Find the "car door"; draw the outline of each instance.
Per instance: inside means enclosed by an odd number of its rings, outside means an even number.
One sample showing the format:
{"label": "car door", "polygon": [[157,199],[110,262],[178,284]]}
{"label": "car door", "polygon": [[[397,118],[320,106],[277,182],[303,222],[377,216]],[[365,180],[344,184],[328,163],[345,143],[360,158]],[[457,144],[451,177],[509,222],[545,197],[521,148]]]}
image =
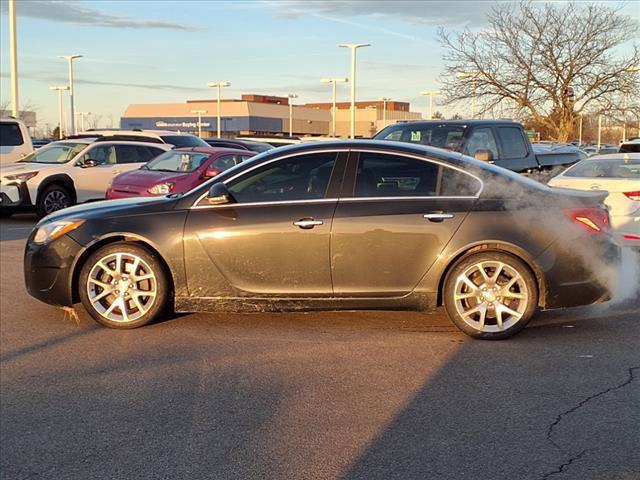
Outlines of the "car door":
{"label": "car door", "polygon": [[346,153],[328,150],[314,153],[300,153],[259,164],[224,181],[235,202],[223,205],[207,205],[206,198],[202,198],[190,211],[185,227],[185,262],[190,295],[200,297],[298,297],[331,296],[332,290],[329,256],[331,222],[337,202],[337,194],[346,160]]}
{"label": "car door", "polygon": [[[79,203],[92,200],[104,199],[106,190],[109,183],[116,170],[116,152],[114,144],[98,144],[92,146],[83,154],[79,158],[74,165],[73,178],[77,196],[77,200]],[[90,160],[94,162],[87,162]]]}
{"label": "car door", "polygon": [[404,296],[412,291],[456,232],[472,207],[481,189],[481,182],[476,178],[460,170],[420,156],[408,156],[403,154],[364,150],[351,152],[342,194],[333,219],[331,250],[332,277],[335,296]]}

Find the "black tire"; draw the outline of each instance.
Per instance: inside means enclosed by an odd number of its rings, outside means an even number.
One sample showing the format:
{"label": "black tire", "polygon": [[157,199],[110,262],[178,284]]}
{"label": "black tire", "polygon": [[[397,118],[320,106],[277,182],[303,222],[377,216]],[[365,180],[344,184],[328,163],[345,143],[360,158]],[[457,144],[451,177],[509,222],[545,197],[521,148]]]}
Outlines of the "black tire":
{"label": "black tire", "polygon": [[38,195],[36,209],[38,217],[43,217],[63,208],[64,208],[74,205],[73,197],[70,191],[62,185],[54,184],[47,187]]}
{"label": "black tire", "polygon": [[[499,340],[509,338],[524,329],[536,310],[538,302],[538,286],[534,275],[526,264],[514,255],[497,251],[483,251],[463,257],[450,269],[445,280],[442,293],[443,303],[452,322],[464,333],[474,338],[493,340]],[[478,289],[473,289],[461,280],[464,274]],[[507,288],[508,285],[519,274],[519,278],[513,286]],[[491,280],[499,268],[497,281]],[[505,312],[504,307],[516,313],[512,314]],[[480,263],[486,276],[483,276],[480,270]],[[463,316],[459,311],[471,313]],[[503,323],[499,325],[498,316]],[[512,298],[517,295],[524,298]]]}
{"label": "black tire", "polygon": [[7,209],[0,209],[0,218],[2,219],[6,219],[11,217],[15,212],[11,210]]}
{"label": "black tire", "polygon": [[[88,257],[83,265],[79,276],[78,291],[81,302],[88,313],[99,323],[109,328],[122,329],[130,329],[140,327],[158,319],[167,309],[170,292],[170,285],[163,264],[157,255],[138,245],[128,242],[117,242],[101,247]],[[122,269],[125,273],[121,275],[110,275],[97,263],[101,260],[109,267],[117,270],[117,254],[120,254]],[[139,274],[148,271],[154,275],[154,280],[148,280],[149,289],[145,290],[145,281],[132,280]],[[130,257],[136,257],[141,260],[135,273],[130,270],[133,264]],[[107,294],[107,289],[95,285],[95,280],[98,280],[112,289],[112,293]],[[143,311],[135,305],[133,295],[149,310]],[[154,287],[156,293],[154,297],[138,295],[139,292],[152,291]],[[107,317],[110,306],[117,301],[120,302]],[[135,288],[129,289],[121,286],[127,282],[131,285],[135,283]],[[127,318],[122,313],[121,304],[127,312]],[[96,301],[103,293],[107,296],[100,300]],[[139,316],[128,320],[129,313],[132,317]],[[126,265],[130,265],[128,274]],[[109,259],[116,256],[113,262]],[[97,276],[98,272],[102,272],[101,276]],[[117,315],[122,318],[116,320]],[[93,281],[90,283],[90,274]],[[89,295],[93,295],[93,301]]]}

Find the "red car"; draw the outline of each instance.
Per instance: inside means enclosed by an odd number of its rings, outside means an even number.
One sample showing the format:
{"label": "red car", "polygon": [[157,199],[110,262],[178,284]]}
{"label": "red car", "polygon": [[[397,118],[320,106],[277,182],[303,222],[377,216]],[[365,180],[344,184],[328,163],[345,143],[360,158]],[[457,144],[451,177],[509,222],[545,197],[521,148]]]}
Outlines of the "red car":
{"label": "red car", "polygon": [[170,150],[160,155],[137,170],[129,171],[114,177],[106,192],[106,198],[110,199],[143,196],[166,195],[172,193],[187,192],[207,180],[245,160],[255,155],[252,151],[225,148],[201,147],[190,147]]}

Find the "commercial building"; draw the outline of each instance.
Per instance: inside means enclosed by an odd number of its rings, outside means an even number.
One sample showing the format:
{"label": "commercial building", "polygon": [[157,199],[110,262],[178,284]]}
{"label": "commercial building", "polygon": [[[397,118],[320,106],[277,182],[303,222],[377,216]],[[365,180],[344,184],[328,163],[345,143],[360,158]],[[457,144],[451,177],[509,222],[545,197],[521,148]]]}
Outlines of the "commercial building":
{"label": "commercial building", "polygon": [[[225,137],[244,135],[288,135],[290,109],[288,97],[247,94],[243,94],[240,99],[226,99],[221,101],[221,134]],[[189,100],[184,103],[152,104],[130,104],[119,122],[122,129],[160,129],[194,133],[198,133],[198,114],[193,112],[198,110],[207,112],[201,114],[202,137],[212,137],[217,135],[217,100]],[[369,137],[388,124],[401,120],[420,119],[420,113],[409,112],[409,103],[388,101],[385,109],[383,101],[357,102],[356,123],[356,137]],[[292,105],[293,134],[297,136],[327,136],[331,134],[332,115],[332,103],[315,103],[302,105]],[[336,111],[336,134],[340,137],[348,137],[350,129],[349,103],[338,103]]]}

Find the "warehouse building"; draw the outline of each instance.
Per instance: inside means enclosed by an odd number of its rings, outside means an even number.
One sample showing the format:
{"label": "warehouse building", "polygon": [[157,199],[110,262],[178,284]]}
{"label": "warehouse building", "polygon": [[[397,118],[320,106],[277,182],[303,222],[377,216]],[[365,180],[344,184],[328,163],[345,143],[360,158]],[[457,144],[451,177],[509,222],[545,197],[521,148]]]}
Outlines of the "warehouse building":
{"label": "warehouse building", "polygon": [[[240,99],[226,99],[221,101],[221,132],[223,137],[254,135],[288,135],[290,109],[288,97],[248,94],[243,94]],[[202,137],[213,137],[217,135],[217,100],[189,100],[184,103],[152,104],[132,104],[128,106],[120,122],[120,127],[124,129],[163,129],[198,134],[198,110],[207,112],[201,114]],[[383,101],[378,102],[358,102],[356,117],[356,137],[369,137],[387,124],[400,120],[420,119],[420,114],[409,111],[409,103],[386,101],[386,111],[383,111]],[[315,103],[303,105],[292,105],[293,134],[297,136],[330,136],[332,126],[331,103]],[[337,103],[336,128],[337,136],[347,137],[349,133],[349,103]]]}

